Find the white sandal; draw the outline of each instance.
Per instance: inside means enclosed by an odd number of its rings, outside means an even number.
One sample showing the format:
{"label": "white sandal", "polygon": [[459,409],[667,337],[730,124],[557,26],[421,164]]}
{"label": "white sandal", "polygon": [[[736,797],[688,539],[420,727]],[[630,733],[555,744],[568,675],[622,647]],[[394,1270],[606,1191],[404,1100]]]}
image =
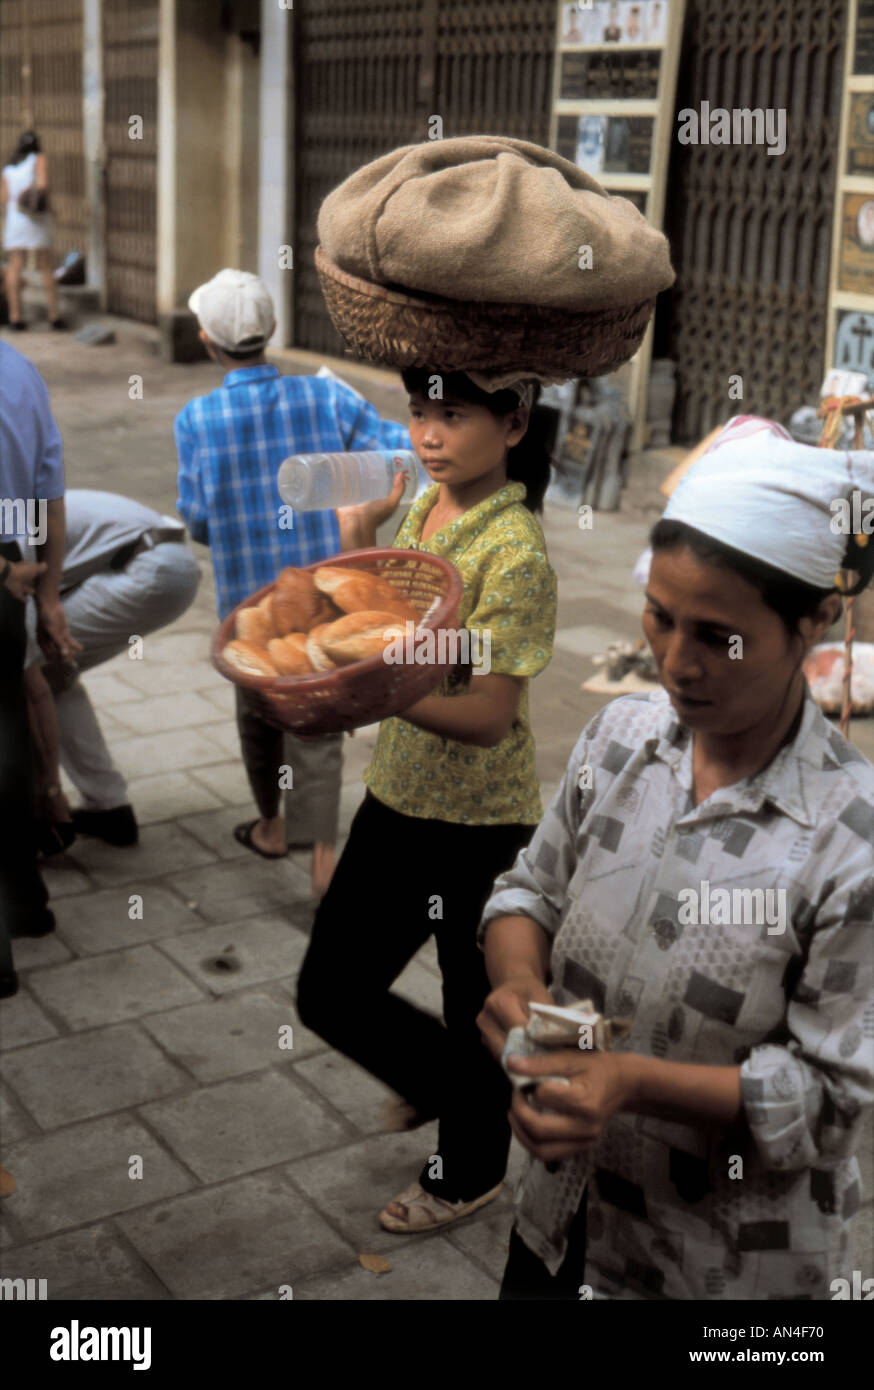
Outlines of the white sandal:
{"label": "white sandal", "polygon": [[406,1219],[392,1216],[385,1207],[379,1215],[380,1225],[388,1231],[395,1233],[415,1233],[434,1229],[450,1224],[470,1214],[498,1197],[502,1187],[501,1183],[473,1201],[451,1203],[424,1190],[418,1182],[411,1185],[392,1201],[406,1208]]}

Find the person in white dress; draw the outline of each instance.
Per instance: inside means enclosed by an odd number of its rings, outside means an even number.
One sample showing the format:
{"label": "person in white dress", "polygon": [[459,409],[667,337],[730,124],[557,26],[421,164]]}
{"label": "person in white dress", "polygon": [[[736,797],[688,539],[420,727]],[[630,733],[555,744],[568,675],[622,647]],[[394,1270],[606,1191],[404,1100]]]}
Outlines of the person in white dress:
{"label": "person in white dress", "polygon": [[18,205],[21,194],[29,188],[48,189],[47,162],[35,131],[26,131],[21,135],[12,157],[3,169],[0,179],[0,207],[5,212],[3,244],[7,257],[5,280],[10,326],[21,331],[27,327],[21,315],[20,284],[26,258],[30,251],[34,252],[45,290],[50,324],[55,330],[66,327],[58,311],[57,289],[51,266],[51,220],[48,211],[38,213],[25,210]]}

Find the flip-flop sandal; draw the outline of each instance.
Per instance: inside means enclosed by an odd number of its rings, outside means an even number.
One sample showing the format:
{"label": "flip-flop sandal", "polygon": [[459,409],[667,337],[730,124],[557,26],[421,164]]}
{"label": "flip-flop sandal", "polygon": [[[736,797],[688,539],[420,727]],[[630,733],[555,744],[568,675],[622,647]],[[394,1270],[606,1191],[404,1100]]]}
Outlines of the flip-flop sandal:
{"label": "flip-flop sandal", "polygon": [[447,1225],[471,1214],[497,1197],[502,1187],[501,1183],[473,1201],[451,1203],[424,1190],[419,1183],[414,1183],[392,1201],[406,1208],[406,1219],[392,1216],[385,1207],[379,1217],[381,1226],[388,1231],[395,1233],[415,1233],[432,1230]]}
{"label": "flip-flop sandal", "polygon": [[259,817],[250,822],[241,824],[234,828],[233,834],[236,841],[261,857],[268,859],[282,859],[288,856],[288,849],[279,853],[265,851],[255,844],[252,838],[252,831],[259,822]]}

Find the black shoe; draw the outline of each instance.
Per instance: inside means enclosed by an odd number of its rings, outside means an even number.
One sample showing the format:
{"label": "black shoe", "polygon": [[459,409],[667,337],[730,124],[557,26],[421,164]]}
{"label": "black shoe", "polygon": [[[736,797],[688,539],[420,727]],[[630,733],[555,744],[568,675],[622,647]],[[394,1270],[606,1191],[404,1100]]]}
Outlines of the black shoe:
{"label": "black shoe", "polygon": [[22,320],[12,321],[14,320],[9,320],[9,326],[15,331],[25,331],[27,328],[27,323]]}
{"label": "black shoe", "polygon": [[10,934],[13,939],[22,938],[41,938],[53,932],[56,924],[53,912],[48,908],[44,908],[36,919],[26,928],[13,929]]}
{"label": "black shoe", "polygon": [[135,845],[138,841],[138,827],[131,804],[125,805],[105,810],[95,810],[77,809],[72,812],[73,825],[78,834],[94,837],[116,847],[125,847]]}
{"label": "black shoe", "polygon": [[76,838],[76,828],[72,822],[37,821],[34,826],[38,852],[47,858],[66,851]]}
{"label": "black shoe", "polygon": [[65,331],[67,328],[67,322],[61,317],[49,321],[52,330],[61,331]]}
{"label": "black shoe", "polygon": [[17,973],[14,970],[10,972],[0,974],[0,999],[14,996],[18,991],[19,985]]}

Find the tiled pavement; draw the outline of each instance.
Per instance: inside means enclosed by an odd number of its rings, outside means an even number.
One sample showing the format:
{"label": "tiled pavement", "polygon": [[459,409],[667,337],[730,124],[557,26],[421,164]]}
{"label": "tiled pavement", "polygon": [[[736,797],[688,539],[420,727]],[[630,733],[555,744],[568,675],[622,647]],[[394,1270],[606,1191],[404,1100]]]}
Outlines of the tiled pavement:
{"label": "tiled pavement", "polygon": [[[381,1108],[389,1092],[299,1024],[292,1000],[312,916],[307,855],[272,864],[253,857],[232,839],[232,825],[253,813],[237,746],[231,691],[207,662],[215,604],[206,553],[198,548],[205,577],[194,605],[175,626],[145,639],[141,662],[122,655],[85,677],[142,825],[140,846],[120,851],[83,838],[45,871],[59,926],[50,938],[15,943],[21,993],[0,1005],[2,1159],[17,1185],[0,1209],[4,1276],[47,1278],[50,1298],[276,1299],[281,1285],[292,1285],[295,1299],[494,1299],[511,1224],[509,1196],[441,1235],[398,1238],[380,1230],[378,1207],[411,1180],[436,1141],[435,1125],[408,1136],[382,1133]],[[67,451],[68,485],[108,487],[171,511],[175,500],[169,420],[187,397],[211,388],[218,376],[213,366],[170,367],[150,357],[144,332],[118,325],[119,342],[108,354],[31,335],[26,346],[48,381]],[[599,516],[593,533],[579,533],[572,513],[549,509],[546,534],[560,585],[559,631],[553,663],[532,686],[532,710],[544,796],[556,785],[578,732],[603,699],[578,691],[590,657],[613,635],[636,636],[639,599],[627,576],[647,529],[642,515]],[[440,991],[435,952],[427,946],[411,964],[397,987],[418,1004],[439,1011]],[[375,729],[346,739],[342,833],[355,810]],[[151,408],[137,416],[122,396],[129,373],[140,370]],[[871,1164],[867,1158],[861,1268],[871,1273]],[[386,1253],[393,1270],[379,1277],[361,1268],[357,1256]],[[361,930],[378,930],[378,902],[364,894]],[[396,398],[377,384],[376,399],[389,411]],[[279,1046],[291,1024],[293,1047]]]}

